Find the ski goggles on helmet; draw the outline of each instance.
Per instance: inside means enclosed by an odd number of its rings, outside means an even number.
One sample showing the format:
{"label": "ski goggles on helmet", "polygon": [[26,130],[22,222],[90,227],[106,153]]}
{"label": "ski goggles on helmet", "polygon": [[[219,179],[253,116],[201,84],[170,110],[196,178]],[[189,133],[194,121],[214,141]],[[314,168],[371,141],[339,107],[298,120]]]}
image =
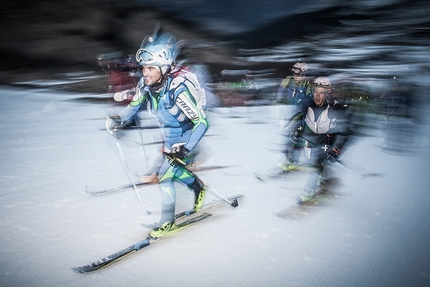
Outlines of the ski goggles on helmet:
{"label": "ski goggles on helmet", "polygon": [[153,62],[155,54],[152,51],[145,49],[140,48],[136,53],[136,59],[138,63],[142,65]]}
{"label": "ski goggles on helmet", "polygon": [[298,68],[292,67],[294,68],[291,68],[292,73],[295,75],[305,75],[305,71],[302,70]]}
{"label": "ski goggles on helmet", "polygon": [[174,59],[173,59],[171,54],[170,47],[166,47],[166,45],[156,44],[158,45],[153,45],[144,48],[140,48],[136,53],[136,58],[137,62],[141,65],[152,66],[159,66],[159,67],[172,65]]}

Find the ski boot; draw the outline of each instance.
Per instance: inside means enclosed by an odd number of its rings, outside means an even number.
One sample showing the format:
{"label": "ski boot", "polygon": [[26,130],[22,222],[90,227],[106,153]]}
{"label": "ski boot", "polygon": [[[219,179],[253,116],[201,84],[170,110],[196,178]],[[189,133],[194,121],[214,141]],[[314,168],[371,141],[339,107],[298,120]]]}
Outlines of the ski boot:
{"label": "ski boot", "polygon": [[204,203],[206,190],[206,186],[202,183],[196,177],[196,179],[192,185],[190,187],[194,192],[194,211],[197,212],[202,209],[202,207]]}
{"label": "ski boot", "polygon": [[297,204],[300,205],[302,205],[310,201],[315,195],[315,190],[312,190],[308,188],[305,188],[303,192],[300,195],[297,200]]}
{"label": "ski boot", "polygon": [[174,229],[175,229],[175,223],[170,221],[166,221],[168,222],[164,222],[160,227],[154,229],[149,232],[149,236],[153,238],[160,238],[166,235],[167,235],[168,232]]}
{"label": "ski boot", "polygon": [[160,221],[160,225],[149,232],[149,236],[153,238],[160,238],[168,234],[168,232],[174,229],[175,229],[175,217],[174,213],[175,211],[175,207],[173,203],[171,204],[162,204],[162,212]]}
{"label": "ski boot", "polygon": [[290,161],[287,157],[285,157],[278,163],[278,167],[282,170],[286,172],[288,172],[292,170],[296,169],[296,167],[295,163]]}

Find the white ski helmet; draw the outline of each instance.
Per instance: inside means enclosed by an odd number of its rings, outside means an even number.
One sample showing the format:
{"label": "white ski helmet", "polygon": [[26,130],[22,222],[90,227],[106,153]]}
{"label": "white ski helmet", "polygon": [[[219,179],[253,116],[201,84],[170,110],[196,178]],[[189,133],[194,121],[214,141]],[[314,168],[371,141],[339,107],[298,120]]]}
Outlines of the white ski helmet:
{"label": "white ski helmet", "polygon": [[333,87],[329,78],[325,77],[318,77],[314,79],[313,84],[314,88],[317,87],[321,87],[329,90],[330,92],[333,88]]}
{"label": "white ski helmet", "polygon": [[142,42],[140,48],[136,53],[136,59],[139,64],[143,66],[155,66],[159,67],[162,74],[164,75],[169,70],[171,66],[175,61],[180,49],[182,42],[177,40],[174,36],[168,33],[162,33],[158,27],[155,27],[153,35],[147,36]]}
{"label": "white ski helmet", "polygon": [[304,62],[299,62],[295,63],[291,69],[291,70],[294,74],[305,75],[308,69],[308,67],[306,63]]}

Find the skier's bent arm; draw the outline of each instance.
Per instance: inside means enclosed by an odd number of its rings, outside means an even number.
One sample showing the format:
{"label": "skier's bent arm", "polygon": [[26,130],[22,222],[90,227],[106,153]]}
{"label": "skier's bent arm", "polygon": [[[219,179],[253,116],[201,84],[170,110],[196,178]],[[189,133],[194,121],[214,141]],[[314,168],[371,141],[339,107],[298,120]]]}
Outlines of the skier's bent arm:
{"label": "skier's bent arm", "polygon": [[138,111],[142,103],[147,100],[148,96],[148,95],[147,91],[143,90],[144,86],[143,82],[139,81],[139,82],[136,89],[136,93],[133,98],[131,102],[120,112],[121,122],[125,122],[131,119]]}
{"label": "skier's bent arm", "polygon": [[187,90],[185,90],[177,96],[176,103],[181,110],[193,124],[191,135],[189,141],[184,145],[188,150],[192,150],[198,142],[199,142],[206,132],[208,128],[208,124],[205,113],[197,105],[194,99]]}

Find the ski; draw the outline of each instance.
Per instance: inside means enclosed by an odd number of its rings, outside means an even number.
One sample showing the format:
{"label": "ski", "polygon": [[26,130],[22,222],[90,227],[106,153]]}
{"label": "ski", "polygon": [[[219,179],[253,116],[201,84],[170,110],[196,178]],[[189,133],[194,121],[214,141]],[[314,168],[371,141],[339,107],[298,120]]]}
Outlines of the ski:
{"label": "ski", "polygon": [[[227,203],[228,202],[224,199],[220,199],[216,200],[213,200],[212,202],[204,204],[199,212],[204,211],[215,206],[219,205],[223,203]],[[190,209],[179,213],[175,215],[175,219],[177,220],[187,216],[189,216],[195,213],[194,209]],[[233,196],[226,198],[226,199],[231,202],[235,202],[236,203],[236,207],[238,206],[237,201],[239,199],[243,197],[243,195],[239,195],[241,194]]]}
{"label": "ski", "polygon": [[[136,243],[128,247],[110,255],[106,257],[96,261],[88,265],[77,267],[72,268],[73,271],[80,274],[93,272],[99,270],[108,266],[131,254],[136,252],[158,241],[163,238],[187,227],[197,222],[199,222],[211,216],[211,213],[205,212],[210,208],[219,205],[226,202],[223,198],[204,205],[200,211],[196,212],[193,210],[189,210],[179,213],[175,215],[175,221],[197,213],[201,213],[201,214],[177,224],[175,229],[171,230],[166,236],[159,238],[154,238],[148,237],[143,240]],[[230,201],[234,202],[243,197],[243,195],[236,195],[226,198]]]}
{"label": "ski", "polygon": [[[160,129],[160,127],[158,126],[139,126],[131,125],[123,128],[123,130],[139,130],[156,129]],[[104,131],[108,130],[105,128],[107,127],[99,127],[99,130]]]}
{"label": "ski", "polygon": [[288,173],[296,171],[310,171],[315,169],[315,168],[311,166],[301,165],[296,165],[292,170],[288,171],[284,170],[277,166],[262,172],[261,171],[257,172],[257,171],[252,172],[253,174],[258,180],[263,181],[282,178],[288,174]]}
{"label": "ski", "polygon": [[305,204],[300,204],[296,203],[280,211],[275,213],[278,217],[285,218],[289,217],[293,218],[297,218],[301,216],[305,215],[309,212],[308,211]]}
{"label": "ski", "polygon": [[164,236],[160,238],[153,238],[148,236],[143,240],[110,255],[85,266],[71,268],[74,272],[82,274],[96,271],[106,267],[152,244],[172,234],[189,226],[193,224],[201,221],[213,215],[209,213],[204,213],[192,218],[187,220],[183,222],[176,225],[175,229],[171,230]]}
{"label": "ski", "polygon": [[[244,195],[236,195],[223,199],[213,200],[212,202],[204,204],[200,210],[197,212],[201,212],[205,211],[210,208],[221,204],[230,202],[232,206],[236,207],[238,206],[238,202],[237,200],[241,198]],[[186,210],[177,214],[175,214],[175,220],[179,220],[185,217],[190,216],[196,213],[198,213],[193,209],[189,209],[191,210]],[[146,228],[151,228],[151,229],[159,225],[159,222],[154,222],[156,223],[148,224],[142,223],[142,226]]]}
{"label": "ski", "polygon": [[272,179],[280,178],[288,173],[284,170],[278,167],[274,167],[263,172],[253,172],[253,174],[256,178],[257,179],[261,181],[264,181]]}
{"label": "ski", "polygon": [[[147,183],[137,182],[133,184],[126,184],[117,186],[117,187],[105,189],[94,191],[88,190],[87,186],[85,191],[89,194],[93,196],[98,196],[117,193],[126,191],[134,188],[134,184],[137,188],[138,187],[146,185],[155,184],[159,182],[149,182]],[[201,166],[189,167],[188,169],[194,172],[201,172],[213,170],[218,169],[222,169],[227,168],[232,166],[227,165],[223,166],[214,165],[212,166]]]}
{"label": "ski", "polygon": [[93,196],[98,196],[103,195],[112,194],[120,192],[123,192],[134,188],[134,185],[137,187],[145,185],[149,185],[154,183],[144,183],[138,182],[134,184],[127,184],[126,184],[118,186],[118,187],[106,189],[95,191],[90,191],[87,187],[85,191],[89,194]]}
{"label": "ski", "polygon": [[284,218],[298,218],[309,214],[310,210],[317,207],[327,205],[329,200],[332,198],[341,198],[342,196],[330,191],[325,191],[325,192],[314,195],[310,200],[302,203],[297,202],[286,208],[274,214],[278,216]]}
{"label": "ski", "polygon": [[232,167],[232,165],[214,165],[210,166],[192,166],[186,167],[190,170],[194,172],[200,172],[212,170],[228,168]]}

